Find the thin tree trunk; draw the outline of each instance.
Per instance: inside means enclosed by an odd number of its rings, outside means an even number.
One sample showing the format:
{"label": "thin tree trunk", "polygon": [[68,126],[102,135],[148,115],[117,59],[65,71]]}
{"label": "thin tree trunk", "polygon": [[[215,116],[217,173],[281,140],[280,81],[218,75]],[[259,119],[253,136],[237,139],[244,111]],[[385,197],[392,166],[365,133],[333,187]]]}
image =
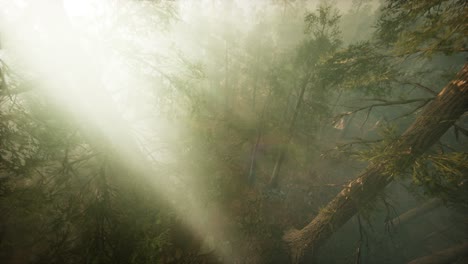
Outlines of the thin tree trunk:
{"label": "thin tree trunk", "polygon": [[[468,256],[468,242],[463,244],[459,245],[443,250],[434,253],[430,255],[415,259],[407,264],[449,264],[454,262],[460,259]],[[466,263],[465,261],[461,263]]]}
{"label": "thin tree trunk", "polygon": [[299,95],[298,99],[295,106],[293,116],[290,123],[286,140],[284,146],[280,150],[278,154],[272,174],[270,179],[270,183],[269,183],[272,188],[276,187],[278,182],[278,177],[281,166],[283,162],[289,146],[291,140],[294,133],[295,124],[303,101],[304,94],[309,85],[312,75],[310,75],[306,80],[306,81],[302,86]]}
{"label": "thin tree trunk", "polygon": [[263,106],[261,114],[259,118],[257,130],[257,135],[253,149],[251,153],[251,161],[248,178],[248,184],[252,186],[253,185],[254,185],[256,180],[257,156],[258,150],[263,132],[264,128],[264,118],[266,110],[269,100],[271,96],[271,89],[270,91]]}
{"label": "thin tree trunk", "polygon": [[256,167],[257,155],[259,145],[261,138],[262,133],[261,129],[258,129],[257,134],[256,140],[251,154],[251,160],[248,179],[248,184],[252,186],[255,184],[256,178]]}
{"label": "thin tree trunk", "polygon": [[387,174],[389,166],[403,170],[407,169],[414,161],[418,157],[430,148],[454,123],[468,108],[468,64],[465,64],[454,80],[450,82],[424,110],[398,140],[388,146],[386,151],[394,154],[385,160],[371,164],[354,180],[349,183],[311,222],[301,230],[291,230],[286,233],[283,238],[289,250],[292,263],[299,263],[303,261],[305,252],[309,251],[314,255],[319,247],[323,245],[331,235],[357,213],[360,205],[370,201],[392,181],[392,176]]}
{"label": "thin tree trunk", "polygon": [[438,199],[433,199],[417,207],[407,211],[404,213],[394,218],[387,223],[391,224],[394,227],[400,226],[425,214],[442,205],[442,201]]}
{"label": "thin tree trunk", "polygon": [[229,84],[229,65],[228,42],[229,41],[225,40],[225,110],[225,116],[228,116],[230,109],[230,100],[231,92]]}
{"label": "thin tree trunk", "polygon": [[258,84],[258,77],[259,73],[258,66],[259,57],[257,56],[256,55],[255,65],[254,69],[255,67],[254,74],[255,74],[253,86],[252,97],[252,109],[255,113],[256,103],[256,99]]}
{"label": "thin tree trunk", "polygon": [[289,143],[289,140],[288,140],[284,147],[281,148],[279,153],[278,154],[275,164],[270,181],[270,187],[274,188],[277,187],[279,171],[280,171],[282,163],[283,163],[285,155],[286,154]]}

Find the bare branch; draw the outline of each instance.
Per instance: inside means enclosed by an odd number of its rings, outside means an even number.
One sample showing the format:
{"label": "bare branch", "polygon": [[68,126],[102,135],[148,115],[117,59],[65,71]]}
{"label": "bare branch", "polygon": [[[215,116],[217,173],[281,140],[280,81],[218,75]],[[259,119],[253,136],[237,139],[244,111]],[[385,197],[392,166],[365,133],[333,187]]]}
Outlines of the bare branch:
{"label": "bare branch", "polygon": [[406,117],[414,113],[425,106],[426,105],[431,101],[429,100],[424,102],[421,105],[415,108],[409,112],[399,116],[393,119],[392,120],[392,121],[395,120],[405,117]]}
{"label": "bare branch", "polygon": [[409,104],[419,102],[423,102],[422,106],[418,107],[418,109],[425,105],[429,102],[434,99],[434,97],[431,97],[427,98],[420,98],[405,100],[390,101],[390,100],[372,98],[374,99],[366,99],[364,100],[379,101],[383,103],[378,103],[366,106],[356,109],[352,111],[346,112],[339,115],[335,118],[340,118],[344,116],[350,115],[356,113],[360,111],[367,110],[369,115],[370,112],[373,108],[378,107]]}
{"label": "bare branch", "polygon": [[393,79],[393,81],[402,85],[411,85],[415,87],[419,88],[433,95],[437,95],[437,92],[430,88],[422,84],[417,82],[403,81],[397,79]]}

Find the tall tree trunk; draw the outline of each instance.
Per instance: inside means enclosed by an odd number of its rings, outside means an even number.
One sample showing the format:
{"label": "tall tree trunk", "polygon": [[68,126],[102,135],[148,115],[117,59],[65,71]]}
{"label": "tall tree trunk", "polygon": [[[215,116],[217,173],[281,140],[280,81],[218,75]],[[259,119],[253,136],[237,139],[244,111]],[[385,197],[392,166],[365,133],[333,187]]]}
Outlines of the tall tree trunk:
{"label": "tall tree trunk", "polygon": [[255,113],[256,104],[256,100],[258,85],[258,80],[259,70],[258,68],[259,56],[256,56],[254,70],[255,77],[254,78],[252,94],[252,109]]}
{"label": "tall tree trunk", "polygon": [[229,65],[228,42],[226,38],[225,43],[225,84],[225,109],[225,116],[228,116],[230,109],[230,98],[231,94],[230,85],[229,80],[230,82],[229,69]]}
{"label": "tall tree trunk", "polygon": [[271,88],[270,91],[263,106],[261,114],[259,118],[257,130],[257,135],[251,154],[251,161],[249,173],[248,178],[248,184],[252,186],[255,184],[256,178],[256,170],[258,150],[262,135],[263,134],[265,118],[265,114],[269,100],[271,96],[272,92]]}
{"label": "tall tree trunk", "polygon": [[256,178],[256,166],[258,151],[259,144],[261,139],[262,132],[260,128],[259,130],[258,128],[257,135],[251,154],[251,160],[249,173],[248,178],[248,183],[251,187],[252,186],[255,184]]}
{"label": "tall tree trunk", "polygon": [[304,94],[310,83],[312,76],[311,74],[306,80],[306,81],[301,87],[300,93],[295,106],[293,116],[290,123],[287,134],[286,141],[284,145],[280,150],[278,154],[272,174],[270,180],[270,187],[276,187],[278,182],[278,177],[281,166],[283,162],[289,146],[291,140],[294,133],[295,124],[300,111],[301,106],[303,101]]}
{"label": "tall tree trunk", "polygon": [[454,80],[452,80],[424,110],[398,140],[388,146],[387,151],[394,154],[385,160],[370,164],[356,179],[352,181],[306,226],[300,230],[290,230],[284,235],[283,239],[289,249],[292,263],[301,263],[304,259],[305,252],[309,251],[314,255],[319,247],[323,245],[332,234],[358,212],[359,206],[368,202],[384,189],[392,180],[392,176],[387,173],[389,166],[403,170],[407,169],[414,161],[418,157],[431,147],[454,123],[468,108],[468,64],[465,64]]}

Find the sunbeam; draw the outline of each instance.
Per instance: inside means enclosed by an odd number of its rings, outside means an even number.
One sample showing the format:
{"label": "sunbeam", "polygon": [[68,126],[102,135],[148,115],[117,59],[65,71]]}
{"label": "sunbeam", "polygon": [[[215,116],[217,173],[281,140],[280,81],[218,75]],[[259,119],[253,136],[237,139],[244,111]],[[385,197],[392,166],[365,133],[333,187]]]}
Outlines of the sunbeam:
{"label": "sunbeam", "polygon": [[[157,100],[152,90],[161,88],[141,79],[141,72],[154,69],[137,69],[127,64],[138,59],[138,54],[124,53],[141,47],[146,50],[137,50],[148,56],[159,56],[165,52],[164,47],[172,43],[160,43],[165,39],[156,37],[163,33],[153,29],[150,23],[154,22],[142,12],[138,22],[122,13],[140,12],[143,7],[138,3],[129,3],[125,1],[79,1],[67,0],[62,3],[58,1],[33,1],[14,2],[8,5],[7,11],[17,14],[15,18],[9,21],[3,21],[3,36],[7,49],[12,49],[22,65],[26,66],[34,75],[32,80],[49,99],[83,126],[97,145],[113,149],[126,168],[134,172],[133,176],[153,186],[154,190],[171,203],[181,220],[199,237],[206,240],[227,241],[226,237],[220,237],[221,233],[220,227],[211,225],[206,221],[213,213],[206,208],[202,199],[203,188],[195,183],[185,185],[176,191],[177,175],[163,175],[154,168],[158,163],[171,158],[171,151],[152,153],[151,139],[156,138],[163,141],[171,134],[177,133],[177,123],[159,117],[157,107],[152,106],[147,97],[152,95],[151,100]],[[132,26],[145,31],[153,31],[149,36],[139,36],[130,31]],[[226,260],[230,259],[222,247],[216,246],[219,257]],[[114,16],[128,19],[128,21],[113,21]],[[118,26],[126,23],[130,29]],[[182,176],[190,179],[190,174]],[[162,48],[154,50],[154,46]],[[91,27],[90,21],[94,21]]]}
{"label": "sunbeam", "polygon": [[466,25],[468,14],[467,1],[455,0],[145,0],[0,0],[0,264],[148,264],[198,264],[399,263],[446,262],[467,263],[468,191],[468,115],[468,77]]}

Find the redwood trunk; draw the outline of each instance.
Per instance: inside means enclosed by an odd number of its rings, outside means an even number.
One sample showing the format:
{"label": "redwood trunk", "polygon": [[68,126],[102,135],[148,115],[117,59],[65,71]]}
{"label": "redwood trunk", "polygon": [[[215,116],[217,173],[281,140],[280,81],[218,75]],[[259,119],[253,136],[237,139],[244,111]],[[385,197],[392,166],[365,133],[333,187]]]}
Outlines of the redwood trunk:
{"label": "redwood trunk", "polygon": [[301,263],[304,259],[304,253],[309,250],[313,255],[318,248],[323,245],[332,234],[358,212],[359,205],[368,202],[384,189],[392,180],[392,176],[387,174],[389,165],[403,170],[409,167],[415,159],[431,147],[454,123],[468,108],[468,64],[465,64],[454,80],[450,82],[424,110],[398,140],[387,147],[388,152],[395,154],[379,163],[370,164],[356,179],[351,182],[306,226],[300,230],[292,230],[286,233],[283,238],[289,249],[292,263]]}

